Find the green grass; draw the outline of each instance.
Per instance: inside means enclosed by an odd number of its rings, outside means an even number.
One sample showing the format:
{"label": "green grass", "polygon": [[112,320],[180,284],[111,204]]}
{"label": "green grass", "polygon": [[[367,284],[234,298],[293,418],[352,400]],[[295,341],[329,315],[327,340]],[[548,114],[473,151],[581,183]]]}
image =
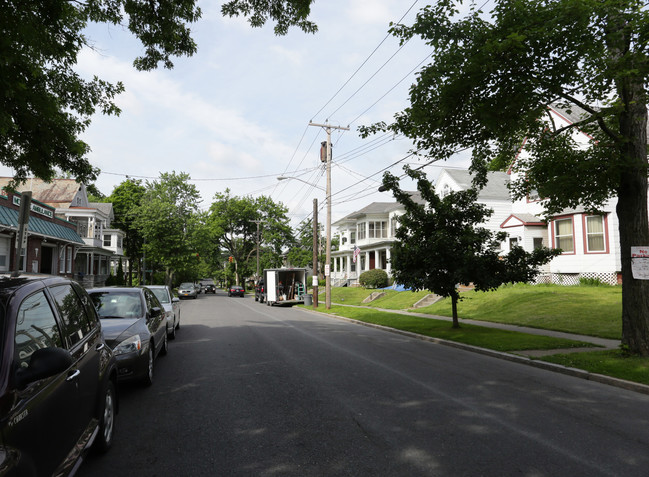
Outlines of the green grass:
{"label": "green grass", "polygon": [[[505,323],[544,329],[554,330],[612,339],[621,339],[621,287],[555,286],[542,286],[519,285],[511,287],[503,287],[493,292],[481,292],[469,291],[462,294],[464,298],[458,305],[458,314],[460,318]],[[420,312],[452,317],[450,299],[444,299],[430,306],[416,310]]]}
{"label": "green grass", "polygon": [[464,324],[458,329],[451,328],[451,322],[429,318],[424,318],[364,308],[358,308],[333,305],[330,310],[326,310],[322,304],[318,307],[319,311],[358,320],[363,322],[377,324],[426,336],[438,338],[499,351],[516,351],[534,349],[550,349],[580,347],[593,347],[594,345],[577,341],[550,337]]}
{"label": "green grass", "polygon": [[629,356],[618,350],[607,350],[605,351],[598,351],[568,354],[558,354],[540,358],[542,360],[574,368],[582,369],[590,372],[614,377],[625,380],[649,385],[649,358],[645,358],[636,356]]}

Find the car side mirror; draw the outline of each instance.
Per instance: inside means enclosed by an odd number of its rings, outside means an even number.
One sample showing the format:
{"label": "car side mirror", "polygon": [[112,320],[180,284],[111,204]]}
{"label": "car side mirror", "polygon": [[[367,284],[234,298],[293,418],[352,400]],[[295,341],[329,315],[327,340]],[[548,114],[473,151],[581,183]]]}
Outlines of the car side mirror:
{"label": "car side mirror", "polygon": [[28,368],[19,368],[16,372],[16,385],[20,390],[33,382],[62,373],[74,364],[73,358],[69,351],[61,348],[42,348],[35,351],[31,356]]}
{"label": "car side mirror", "polygon": [[173,297],[172,299],[172,303],[176,303],[180,302],[180,299],[177,297]]}
{"label": "car side mirror", "polygon": [[151,308],[151,317],[157,317],[161,315],[162,313],[162,311],[160,307],[155,307]]}

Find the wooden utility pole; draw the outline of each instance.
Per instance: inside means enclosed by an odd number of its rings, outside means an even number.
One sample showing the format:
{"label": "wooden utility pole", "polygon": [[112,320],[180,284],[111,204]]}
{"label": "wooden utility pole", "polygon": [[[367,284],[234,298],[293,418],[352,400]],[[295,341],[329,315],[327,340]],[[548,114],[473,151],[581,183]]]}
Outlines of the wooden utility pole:
{"label": "wooden utility pole", "polygon": [[318,124],[310,122],[309,125],[324,128],[327,134],[326,161],[327,183],[326,187],[327,209],[327,240],[326,245],[325,276],[326,309],[331,309],[331,275],[330,271],[331,263],[331,163],[332,159],[331,138],[331,129],[348,130],[350,127],[332,126],[327,123],[323,124]]}
{"label": "wooden utility pole", "polygon": [[313,274],[314,274],[312,279],[313,297],[312,303],[315,310],[318,306],[318,235],[318,217],[317,198],[313,198]]}

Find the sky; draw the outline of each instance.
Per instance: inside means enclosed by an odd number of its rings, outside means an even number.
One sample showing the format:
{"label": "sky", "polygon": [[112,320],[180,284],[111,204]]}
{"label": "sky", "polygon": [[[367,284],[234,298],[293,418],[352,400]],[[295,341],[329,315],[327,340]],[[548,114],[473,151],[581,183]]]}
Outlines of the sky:
{"label": "sky", "polygon": [[[311,216],[314,198],[318,198],[320,219],[324,222],[326,176],[320,158],[320,143],[327,139],[325,130],[309,122],[347,128],[332,130],[333,157],[331,178],[333,222],[373,202],[394,202],[390,192],[377,192],[384,168],[399,176],[405,163],[420,165],[414,158],[404,159],[413,147],[408,139],[381,134],[363,140],[357,127],[381,121],[390,122],[396,113],[408,106],[408,90],[431,51],[422,41],[415,38],[400,48],[398,39],[388,34],[390,21],[410,24],[425,3],[399,0],[315,0],[310,18],[318,25],[318,33],[308,34],[294,28],[285,36],[274,36],[272,26],[253,28],[242,18],[223,18],[220,12],[220,2],[199,2],[204,16],[191,28],[199,51],[192,57],[174,59],[175,68],[140,73],[131,65],[142,46],[127,30],[115,26],[95,25],[87,31],[95,48],[82,50],[77,67],[81,74],[124,83],[126,91],[115,100],[122,111],[120,117],[96,115],[82,137],[91,147],[90,162],[102,171],[95,184],[105,196],[128,177],[151,181],[164,172],[187,172],[202,195],[201,209],[208,209],[216,193],[230,189],[231,196],[268,196],[287,207],[293,227]],[[469,159],[462,157],[424,169],[434,181],[442,166],[466,167]],[[278,176],[298,178],[278,181]],[[405,181],[401,187],[414,190]]]}

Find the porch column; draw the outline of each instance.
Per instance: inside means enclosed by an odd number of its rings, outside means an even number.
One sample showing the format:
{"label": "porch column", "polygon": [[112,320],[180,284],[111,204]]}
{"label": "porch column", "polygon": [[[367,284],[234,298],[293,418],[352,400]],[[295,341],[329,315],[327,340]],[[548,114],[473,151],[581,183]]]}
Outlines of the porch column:
{"label": "porch column", "polygon": [[387,276],[391,276],[391,249],[392,248],[388,247],[386,249],[386,273],[389,275]]}

